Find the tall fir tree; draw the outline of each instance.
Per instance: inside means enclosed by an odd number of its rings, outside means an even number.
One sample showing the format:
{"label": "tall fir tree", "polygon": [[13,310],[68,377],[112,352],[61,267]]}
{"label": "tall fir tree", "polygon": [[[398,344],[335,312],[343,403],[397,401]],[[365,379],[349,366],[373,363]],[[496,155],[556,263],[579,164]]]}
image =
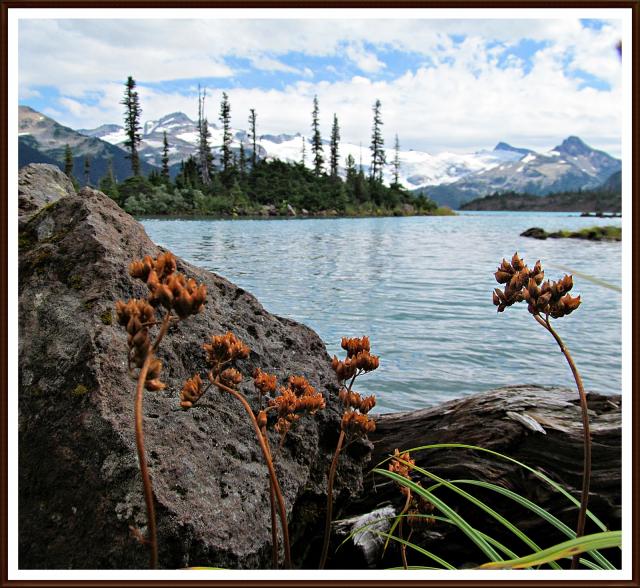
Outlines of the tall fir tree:
{"label": "tall fir tree", "polygon": [[240,142],[238,164],[239,172],[241,177],[244,178],[246,174],[246,170],[247,164],[246,154],[243,141]]}
{"label": "tall fir tree", "polygon": [[301,163],[304,168],[306,165],[306,139],[303,135],[302,139],[301,154]]}
{"label": "tall fir tree", "polygon": [[399,187],[400,161],[400,145],[398,136],[396,133],[395,137],[394,154],[394,158],[392,163],[393,169],[393,176],[394,180],[393,183],[394,187]]}
{"label": "tall fir tree", "polygon": [[355,160],[353,156],[353,155],[350,154],[346,157],[345,162],[346,169],[347,175],[347,179],[351,178],[352,177],[357,173],[355,164]]}
{"label": "tall fir tree", "polygon": [[90,160],[88,155],[85,155],[83,167],[84,178],[84,182],[85,186],[89,186],[90,184],[90,171],[91,167]]}
{"label": "tall fir tree", "polygon": [[383,124],[381,117],[381,101],[377,99],[373,107],[374,119],[372,131],[372,137],[370,149],[372,155],[371,162],[370,179],[381,183],[383,178],[383,169],[386,162],[386,158],[384,148],[384,141],[382,135],[381,127]]}
{"label": "tall fir tree", "polygon": [[169,163],[169,148],[167,136],[166,131],[163,131],[163,148],[161,162],[161,177],[167,184],[170,180]]}
{"label": "tall fir tree", "polygon": [[337,115],[334,113],[330,144],[330,175],[335,178],[338,177],[339,159],[339,151],[340,133]]}
{"label": "tall fir tree", "polygon": [[[205,113],[206,88],[202,91],[199,85],[198,90],[198,152],[197,165],[201,183],[207,187],[211,182],[211,178],[213,159],[209,142],[211,135],[209,130],[208,123]],[[188,175],[186,181],[191,181],[191,177]]]}
{"label": "tall fir tree", "polygon": [[65,147],[64,169],[64,173],[71,178],[73,175],[73,166],[74,168],[73,155],[72,150],[68,144],[66,144]]}
{"label": "tall fir tree", "polygon": [[139,101],[139,97],[136,89],[136,83],[133,77],[129,76],[125,84],[125,94],[121,104],[125,106],[125,116],[124,125],[127,138],[124,144],[129,152],[128,158],[131,160],[132,175],[136,176],[140,175],[140,163],[138,150],[141,139],[141,125],[140,120],[142,112]]}
{"label": "tall fir tree", "polygon": [[319,123],[319,109],[318,96],[314,96],[312,116],[312,143],[311,150],[313,154],[314,172],[315,176],[319,176],[323,173],[324,155]]}
{"label": "tall fir tree", "polygon": [[223,172],[228,172],[233,165],[231,145],[232,138],[230,126],[231,122],[231,109],[227,94],[223,92],[221,101],[219,119],[223,128],[223,133],[221,151],[221,160]]}
{"label": "tall fir tree", "polygon": [[252,168],[255,168],[257,163],[257,137],[256,133],[257,115],[255,109],[251,108],[250,111],[249,120],[250,130],[250,134],[252,146],[252,157],[251,155]]}

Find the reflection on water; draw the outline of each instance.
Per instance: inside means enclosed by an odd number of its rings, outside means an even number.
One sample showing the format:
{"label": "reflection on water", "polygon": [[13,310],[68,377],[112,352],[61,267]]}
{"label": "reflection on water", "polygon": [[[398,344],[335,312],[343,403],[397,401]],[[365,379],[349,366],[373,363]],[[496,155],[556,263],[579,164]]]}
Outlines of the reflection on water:
{"label": "reflection on water", "polygon": [[[501,259],[517,250],[531,265],[540,257],[550,278],[560,277],[566,267],[620,288],[621,284],[621,243],[595,243],[571,239],[539,241],[518,236],[525,229],[538,225],[546,230],[577,229],[596,224],[620,224],[620,219],[581,218],[567,213],[474,213],[453,217],[421,217],[364,219],[208,220],[147,219],[143,223],[152,240],[197,265],[220,274],[256,295],[268,311],[306,323],[321,335],[330,353],[340,354],[340,337],[370,335],[373,351],[382,357],[379,370],[362,379],[362,389],[377,394],[380,411],[413,409],[501,385],[527,383],[572,385],[572,376],[552,338],[530,317],[523,304],[497,316],[490,294],[496,285],[492,275]],[[583,305],[574,314],[557,322],[556,327],[569,346],[582,373],[587,389],[619,394],[621,385],[621,293],[576,275],[574,290],[582,295]]]}

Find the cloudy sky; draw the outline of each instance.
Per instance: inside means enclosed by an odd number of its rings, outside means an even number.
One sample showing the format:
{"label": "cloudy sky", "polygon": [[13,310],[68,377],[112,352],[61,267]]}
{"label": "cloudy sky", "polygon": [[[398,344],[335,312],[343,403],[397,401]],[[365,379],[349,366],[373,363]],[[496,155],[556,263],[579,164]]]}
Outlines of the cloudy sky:
{"label": "cloudy sky", "polygon": [[323,134],[328,135],[333,112],[339,116],[343,141],[369,143],[373,101],[381,99],[386,144],[391,145],[396,132],[404,149],[465,152],[493,147],[499,140],[540,150],[550,149],[568,135],[578,135],[590,144],[619,156],[621,121],[621,67],[615,47],[622,35],[621,21],[572,18],[516,19],[430,19],[426,10],[422,19],[398,19],[401,9],[382,19],[219,19],[213,11],[209,18],[188,20],[166,19],[32,19],[19,21],[19,103],[28,105],[73,128],[93,128],[103,123],[122,123],[123,81],[131,74],[138,82],[144,121],[178,110],[196,118],[198,83],[208,88],[208,120],[215,122],[221,91],[227,91],[231,102],[233,127],[246,128],[249,108],[257,109],[259,133],[308,133],[313,96],[318,94]]}

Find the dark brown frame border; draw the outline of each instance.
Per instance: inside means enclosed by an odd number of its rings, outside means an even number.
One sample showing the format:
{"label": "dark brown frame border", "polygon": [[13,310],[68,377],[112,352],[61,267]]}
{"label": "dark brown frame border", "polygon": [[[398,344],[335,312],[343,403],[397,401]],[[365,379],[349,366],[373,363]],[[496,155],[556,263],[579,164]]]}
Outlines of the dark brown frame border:
{"label": "dark brown frame border", "polygon": [[[638,37],[640,14],[640,0],[396,0],[216,0],[8,0],[0,0],[0,36],[3,40],[1,47],[0,80],[2,115],[0,145],[1,174],[0,199],[0,329],[0,379],[2,396],[0,403],[0,429],[3,448],[0,452],[0,524],[0,586],[21,588],[83,586],[98,587],[135,587],[144,588],[177,586],[221,588],[227,586],[246,588],[292,586],[309,587],[361,588],[391,586],[429,587],[440,586],[455,588],[478,586],[489,588],[510,586],[583,588],[588,586],[629,588],[640,586],[640,398],[637,379],[632,375],[632,395],[634,401],[632,411],[632,501],[635,506],[631,525],[635,551],[632,555],[632,581],[599,580],[595,581],[567,580],[452,580],[448,581],[428,580],[381,581],[358,580],[237,580],[186,580],[132,580],[54,581],[8,580],[8,394],[12,392],[8,387],[8,264],[15,260],[9,260],[7,239],[8,219],[8,191],[8,46],[8,10],[19,8],[283,8],[542,8],[627,8],[632,10],[632,169],[637,170],[632,180],[632,218],[637,234],[632,236],[632,307],[640,309],[640,205],[638,194],[640,166],[640,124],[638,115],[640,98],[640,41]],[[640,347],[631,345],[632,367],[640,364]],[[632,333],[640,331],[640,312],[632,315]]]}

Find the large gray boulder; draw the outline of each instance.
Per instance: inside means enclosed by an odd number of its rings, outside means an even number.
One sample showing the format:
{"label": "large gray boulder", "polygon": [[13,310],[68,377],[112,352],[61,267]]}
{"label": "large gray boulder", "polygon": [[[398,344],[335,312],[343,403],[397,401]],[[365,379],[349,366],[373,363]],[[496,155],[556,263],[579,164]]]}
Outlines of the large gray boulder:
{"label": "large gray boulder", "polygon": [[70,179],[55,165],[34,163],[23,167],[19,173],[19,182],[18,205],[19,223],[21,227],[44,207],[64,197],[75,195],[75,189]]}
{"label": "large gray boulder", "polygon": [[[30,166],[22,177],[42,195],[59,193],[61,197],[25,224],[20,232],[19,277],[19,567],[23,568],[146,568],[149,550],[136,542],[129,527],[145,530],[146,516],[134,442],[133,412],[135,384],[127,374],[125,331],[115,322],[114,301],[147,296],[146,286],[127,275],[128,262],[147,254],[155,256],[162,250],[151,242],[141,226],[101,192],[85,188],[78,195],[48,166]],[[178,409],[178,393],[185,379],[206,368],[202,344],[211,335],[232,331],[251,347],[251,356],[238,366],[247,377],[256,366],[277,374],[281,380],[293,374],[305,375],[327,398],[327,408],[314,417],[303,417],[289,434],[275,461],[289,516],[295,563],[300,566],[317,566],[318,550],[310,538],[321,534],[324,513],[326,474],[339,429],[338,387],[323,343],[314,331],[296,322],[269,314],[253,296],[223,278],[178,260],[178,270],[208,286],[208,302],[203,313],[173,326],[159,349],[167,390],[145,393],[144,416],[147,451],[157,507],[160,566],[167,568],[203,565],[231,568],[269,568],[271,542],[267,471],[249,421],[239,403],[228,395],[211,389],[195,408],[187,412]],[[371,445],[359,442],[342,455],[337,484],[338,505],[360,491]],[[249,377],[242,388],[255,407],[257,402]]]}

